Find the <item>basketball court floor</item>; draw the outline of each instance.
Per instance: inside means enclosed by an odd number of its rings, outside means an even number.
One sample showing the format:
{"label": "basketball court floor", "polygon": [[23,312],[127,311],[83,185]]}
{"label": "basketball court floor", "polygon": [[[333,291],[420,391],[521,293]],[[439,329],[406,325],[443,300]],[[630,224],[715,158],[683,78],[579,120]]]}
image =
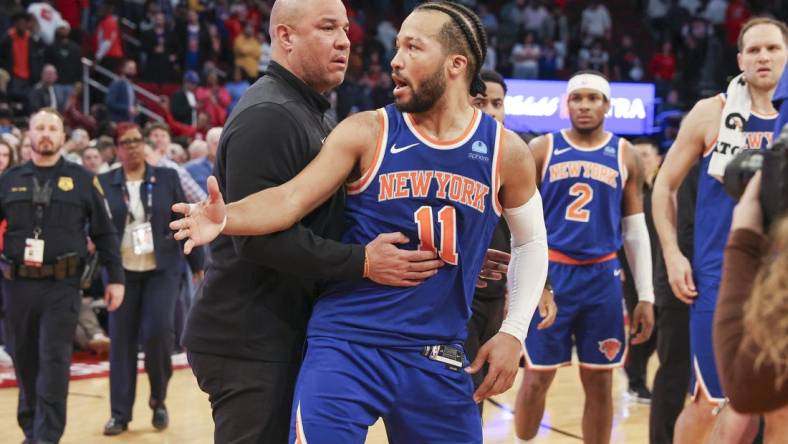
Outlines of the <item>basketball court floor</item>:
{"label": "basketball court floor", "polygon": [[[156,432],[150,423],[151,412],[147,405],[148,387],[147,376],[139,374],[133,421],[129,425],[129,432],[116,437],[105,437],[101,434],[104,423],[109,419],[109,381],[106,377],[71,381],[68,405],[68,420],[62,444],[138,443],[143,444],[212,444],[213,425],[207,396],[199,390],[189,368],[174,371],[170,385],[167,403],[170,415],[170,427],[164,432]],[[560,368],[547,400],[546,413],[536,442],[552,444],[577,444],[582,442],[581,422],[584,398],[576,367]],[[649,407],[631,400],[626,393],[627,383],[623,370],[614,370],[614,421],[612,443],[640,444],[648,442],[648,423]],[[500,407],[487,401],[484,412],[484,442],[488,444],[512,444],[514,434],[513,416],[511,412],[520,380],[520,376],[511,390],[494,398]],[[21,443],[24,437],[16,423],[16,409],[18,392],[16,388],[0,389],[0,443]],[[383,425],[379,422],[371,429],[366,442],[370,444],[387,444]],[[654,356],[649,367],[651,381],[656,363]]]}

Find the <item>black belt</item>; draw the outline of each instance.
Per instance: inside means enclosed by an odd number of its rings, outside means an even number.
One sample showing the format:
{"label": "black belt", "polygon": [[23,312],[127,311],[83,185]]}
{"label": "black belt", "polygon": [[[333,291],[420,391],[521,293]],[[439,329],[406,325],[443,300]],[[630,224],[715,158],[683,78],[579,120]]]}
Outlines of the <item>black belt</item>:
{"label": "black belt", "polygon": [[33,267],[22,264],[16,264],[5,258],[1,258],[0,263],[5,279],[12,280],[16,278],[39,279],[53,278],[56,280],[61,280],[82,274],[82,260],[78,257],[76,253],[70,253],[57,258],[55,264],[45,264],[39,267]]}

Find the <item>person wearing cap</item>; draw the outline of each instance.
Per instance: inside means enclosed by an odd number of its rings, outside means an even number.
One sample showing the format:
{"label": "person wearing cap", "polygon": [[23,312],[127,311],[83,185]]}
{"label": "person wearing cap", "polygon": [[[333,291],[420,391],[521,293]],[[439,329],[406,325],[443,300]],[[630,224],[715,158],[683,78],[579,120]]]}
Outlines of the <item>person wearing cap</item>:
{"label": "person wearing cap", "polygon": [[179,122],[187,125],[194,126],[197,120],[197,105],[196,90],[199,83],[199,75],[194,71],[191,70],[186,72],[183,78],[183,88],[173,94],[170,103],[170,111],[173,117]]}
{"label": "person wearing cap", "polygon": [[651,248],[644,214],[642,188],[644,173],[630,143],[604,129],[604,118],[610,107],[611,90],[607,78],[595,71],[580,71],[568,81],[566,95],[571,127],[536,138],[530,143],[540,176],[549,249],[549,279],[559,312],[553,326],[540,331],[538,317],[533,318],[525,343],[526,366],[516,405],[516,431],[518,443],[527,442],[536,436],[544,411],[546,395],[558,368],[571,364],[573,343],[576,347],[580,368],[580,378],[586,395],[582,432],[585,442],[606,443],[610,441],[613,415],[612,370],[622,366],[626,357],[627,343],[622,303],[621,269],[616,254],[623,245],[634,279],[639,301],[632,317],[632,344],[642,343],[650,337],[654,322]]}

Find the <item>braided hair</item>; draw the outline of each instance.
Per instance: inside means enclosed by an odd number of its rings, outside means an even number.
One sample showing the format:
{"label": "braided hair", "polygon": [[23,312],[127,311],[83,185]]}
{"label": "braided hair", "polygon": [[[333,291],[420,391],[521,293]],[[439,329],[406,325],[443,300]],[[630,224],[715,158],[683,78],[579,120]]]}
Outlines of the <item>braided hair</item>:
{"label": "braided hair", "polygon": [[470,92],[471,96],[485,93],[486,89],[485,85],[479,74],[487,53],[487,37],[478,15],[468,8],[462,5],[445,0],[437,0],[418,5],[415,10],[429,10],[438,11],[447,15],[452,19],[440,29],[439,37],[443,44],[449,51],[465,55],[468,59],[468,79],[470,83]]}

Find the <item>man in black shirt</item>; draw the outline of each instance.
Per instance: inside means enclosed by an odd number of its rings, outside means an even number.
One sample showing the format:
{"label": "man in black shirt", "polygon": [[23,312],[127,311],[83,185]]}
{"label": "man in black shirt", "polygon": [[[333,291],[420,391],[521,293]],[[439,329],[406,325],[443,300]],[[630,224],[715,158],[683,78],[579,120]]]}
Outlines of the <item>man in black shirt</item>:
{"label": "man in black shirt", "polygon": [[[339,243],[343,230],[344,191],[339,192],[298,224],[285,231],[265,236],[243,237],[220,236],[211,245],[212,264],[207,273],[202,292],[190,313],[183,342],[189,353],[189,361],[201,389],[209,394],[215,425],[215,442],[283,443],[287,441],[294,384],[302,355],[306,324],[321,281],[369,279],[385,285],[412,286],[433,275],[440,263],[432,252],[398,250],[395,244],[408,242],[401,233],[383,234],[366,246]],[[339,0],[278,0],[273,7],[269,27],[272,45],[272,61],[267,73],[246,92],[228,118],[220,140],[215,171],[225,202],[237,201],[259,190],[282,184],[297,175],[316,155],[335,123],[328,116],[329,103],[322,94],[342,83],[346,70],[350,44],[347,37],[348,21],[344,7]]]}
{"label": "man in black shirt", "polygon": [[32,146],[31,161],[13,167],[0,177],[0,219],[8,220],[2,261],[3,287],[4,331],[8,352],[12,356],[20,392],[17,420],[25,435],[26,442],[57,443],[63,434],[66,417],[66,404],[73,339],[81,303],[79,284],[85,260],[88,254],[85,226],[108,272],[109,280],[105,293],[108,310],[113,311],[121,305],[124,294],[124,277],[117,234],[109,216],[101,187],[95,177],[80,166],[62,158],[60,150],[65,138],[62,118],[54,109],[45,108],[31,116],[29,134]]}
{"label": "man in black shirt", "polygon": [[[660,364],[655,375],[649,421],[650,443],[656,444],[673,442],[675,422],[683,409],[690,381],[691,368],[689,318],[689,306],[678,299],[671,290],[665,263],[658,241],[655,248],[660,254],[659,260],[655,261],[654,285],[657,314],[656,324],[657,340],[656,348]],[[686,257],[693,257],[693,237],[699,170],[697,163],[688,173],[677,192],[677,238],[680,251]]]}

